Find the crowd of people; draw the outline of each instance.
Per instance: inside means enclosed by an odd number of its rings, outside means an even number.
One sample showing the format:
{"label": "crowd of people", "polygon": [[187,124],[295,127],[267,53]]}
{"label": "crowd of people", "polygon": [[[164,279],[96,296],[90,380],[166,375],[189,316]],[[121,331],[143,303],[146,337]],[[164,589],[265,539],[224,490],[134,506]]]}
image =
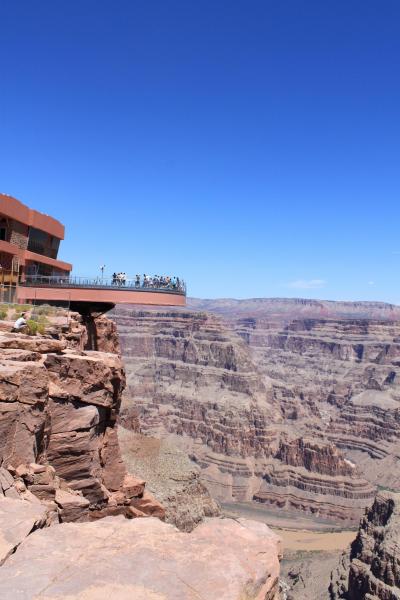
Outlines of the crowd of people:
{"label": "crowd of people", "polygon": [[158,275],[150,276],[146,274],[141,275],[137,274],[133,280],[127,278],[126,273],[122,272],[114,272],[112,276],[112,285],[119,286],[125,286],[127,285],[139,288],[169,289],[180,291],[185,291],[185,283],[178,277],[162,276]]}
{"label": "crowd of people", "polygon": [[114,272],[112,276],[112,285],[126,285],[127,278],[125,272],[121,272],[117,273]]}

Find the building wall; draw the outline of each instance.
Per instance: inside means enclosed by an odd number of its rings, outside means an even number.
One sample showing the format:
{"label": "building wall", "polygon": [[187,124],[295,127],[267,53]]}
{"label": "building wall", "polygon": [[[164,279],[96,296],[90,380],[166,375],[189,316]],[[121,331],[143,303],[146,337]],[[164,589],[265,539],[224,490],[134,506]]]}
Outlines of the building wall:
{"label": "building wall", "polygon": [[28,245],[28,227],[20,222],[14,220],[10,224],[11,233],[10,238],[10,243],[14,244],[20,248],[25,250]]}

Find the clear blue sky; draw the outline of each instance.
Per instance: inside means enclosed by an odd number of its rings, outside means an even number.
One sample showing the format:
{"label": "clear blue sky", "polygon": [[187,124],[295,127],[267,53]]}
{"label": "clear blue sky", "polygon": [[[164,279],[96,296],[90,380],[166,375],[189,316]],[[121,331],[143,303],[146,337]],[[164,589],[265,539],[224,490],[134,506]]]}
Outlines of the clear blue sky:
{"label": "clear blue sky", "polygon": [[103,261],[111,271],[179,274],[187,279],[190,294],[201,297],[299,296],[338,299],[379,299],[400,303],[400,4],[399,0],[141,0],[3,1],[0,6],[0,190],[60,219],[68,230],[60,257],[73,262],[75,274],[96,274]]}

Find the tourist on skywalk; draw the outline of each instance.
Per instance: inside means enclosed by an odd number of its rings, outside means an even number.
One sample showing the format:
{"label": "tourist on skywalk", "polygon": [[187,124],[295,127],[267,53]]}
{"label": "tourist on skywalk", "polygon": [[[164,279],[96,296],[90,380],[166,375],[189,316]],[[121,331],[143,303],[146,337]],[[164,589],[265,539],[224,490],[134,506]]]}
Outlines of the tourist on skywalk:
{"label": "tourist on skywalk", "polygon": [[126,274],[123,272],[119,272],[116,276],[117,284],[120,285],[118,286],[125,285],[126,281]]}
{"label": "tourist on skywalk", "polygon": [[116,285],[117,283],[117,275],[115,271],[112,276],[112,285]]}

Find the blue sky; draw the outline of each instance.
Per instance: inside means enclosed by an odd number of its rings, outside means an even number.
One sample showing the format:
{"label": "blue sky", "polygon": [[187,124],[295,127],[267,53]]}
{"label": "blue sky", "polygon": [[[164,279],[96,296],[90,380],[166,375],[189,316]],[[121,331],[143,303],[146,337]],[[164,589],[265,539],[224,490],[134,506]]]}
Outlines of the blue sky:
{"label": "blue sky", "polygon": [[186,278],[190,294],[199,297],[243,297],[283,296],[357,300],[377,299],[400,303],[400,3],[396,0],[273,0],[151,0],[95,0],[20,1],[0,4],[0,190],[60,219],[68,229],[60,257],[73,262],[76,275],[97,274],[103,262],[109,271],[176,274]]}

